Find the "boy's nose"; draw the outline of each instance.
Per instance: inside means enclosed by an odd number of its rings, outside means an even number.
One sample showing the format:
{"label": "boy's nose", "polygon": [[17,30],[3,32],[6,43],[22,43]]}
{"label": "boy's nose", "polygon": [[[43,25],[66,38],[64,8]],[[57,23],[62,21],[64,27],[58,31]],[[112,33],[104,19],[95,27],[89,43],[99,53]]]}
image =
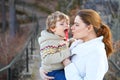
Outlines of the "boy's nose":
{"label": "boy's nose", "polygon": [[66,27],[69,27],[71,25],[66,24]]}

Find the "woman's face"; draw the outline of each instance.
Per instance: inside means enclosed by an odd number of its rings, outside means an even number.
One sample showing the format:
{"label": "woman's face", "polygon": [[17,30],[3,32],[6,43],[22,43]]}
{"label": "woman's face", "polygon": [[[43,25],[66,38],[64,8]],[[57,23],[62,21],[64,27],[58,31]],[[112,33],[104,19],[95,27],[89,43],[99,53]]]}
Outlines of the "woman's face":
{"label": "woman's face", "polygon": [[72,25],[71,29],[73,36],[73,38],[78,39],[82,39],[84,42],[87,37],[89,33],[88,27],[82,20],[79,16],[76,16],[74,22],[73,27]]}

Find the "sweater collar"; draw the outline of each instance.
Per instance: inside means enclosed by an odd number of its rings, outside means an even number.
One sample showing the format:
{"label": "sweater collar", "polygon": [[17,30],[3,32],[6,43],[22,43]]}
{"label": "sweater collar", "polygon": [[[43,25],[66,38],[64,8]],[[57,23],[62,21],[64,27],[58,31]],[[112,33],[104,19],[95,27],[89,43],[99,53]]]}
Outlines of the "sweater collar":
{"label": "sweater collar", "polygon": [[[85,48],[85,51],[88,47],[88,49],[93,48],[90,46],[94,45],[97,46],[97,45],[100,46],[104,47],[104,45],[102,41],[103,40],[103,36],[99,36],[101,37],[98,37],[94,39],[84,42],[76,44],[76,46],[75,47],[71,49],[72,55],[77,54],[78,54],[80,53],[77,51],[82,50]],[[83,55],[85,55],[84,53]],[[99,44],[100,45],[98,45],[98,44]]]}
{"label": "sweater collar", "polygon": [[54,34],[47,31],[48,30],[43,30],[41,33],[41,37],[38,38],[39,42],[39,43],[43,42],[47,40],[64,40],[59,36]]}
{"label": "sweater collar", "polygon": [[83,45],[92,44],[100,42],[102,42],[103,38],[103,36],[102,36],[95,38],[85,42],[83,42]]}

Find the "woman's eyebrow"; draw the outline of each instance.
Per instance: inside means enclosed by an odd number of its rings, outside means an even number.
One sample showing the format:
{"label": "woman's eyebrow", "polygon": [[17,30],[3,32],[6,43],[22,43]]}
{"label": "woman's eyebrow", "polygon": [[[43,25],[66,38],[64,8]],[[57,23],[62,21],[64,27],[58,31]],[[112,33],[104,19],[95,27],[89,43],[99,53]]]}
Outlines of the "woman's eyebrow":
{"label": "woman's eyebrow", "polygon": [[78,22],[74,22],[74,24],[80,24]]}

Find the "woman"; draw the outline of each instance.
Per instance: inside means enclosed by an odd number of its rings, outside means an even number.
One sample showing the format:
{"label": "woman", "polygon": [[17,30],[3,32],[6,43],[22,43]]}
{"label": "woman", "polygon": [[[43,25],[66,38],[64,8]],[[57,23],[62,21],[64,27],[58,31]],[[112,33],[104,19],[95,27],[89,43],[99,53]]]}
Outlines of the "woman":
{"label": "woman", "polygon": [[[103,80],[104,75],[105,75],[108,70],[108,62],[107,58],[113,51],[111,35],[111,32],[108,26],[103,23],[99,15],[96,11],[89,9],[82,9],[84,10],[80,10],[75,18],[74,23],[74,24],[71,28],[73,36],[77,41],[79,40],[83,40],[83,43],[73,44],[71,49],[72,55],[74,55],[71,59],[71,60],[68,58],[63,61],[64,67],[65,65],[64,71],[65,69],[65,75],[67,80]],[[46,76],[43,74],[44,70],[41,70],[42,77],[43,77],[47,79],[53,78],[51,77]]]}

